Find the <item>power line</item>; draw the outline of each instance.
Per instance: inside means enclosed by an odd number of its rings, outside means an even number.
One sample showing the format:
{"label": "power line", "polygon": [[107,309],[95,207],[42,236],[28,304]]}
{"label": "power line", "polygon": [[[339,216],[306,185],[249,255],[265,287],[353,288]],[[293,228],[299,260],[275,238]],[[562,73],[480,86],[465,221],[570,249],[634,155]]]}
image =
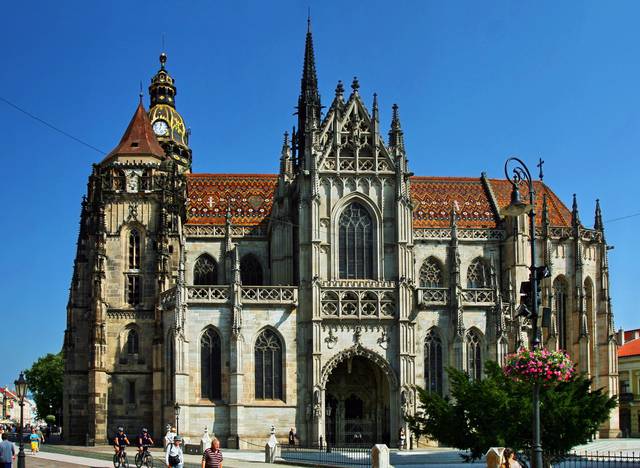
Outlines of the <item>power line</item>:
{"label": "power line", "polygon": [[630,218],[640,216],[640,212],[636,213],[620,217],[611,219],[610,220],[606,220],[605,223],[609,223],[613,222]]}
{"label": "power line", "polygon": [[0,100],[31,118],[50,128],[75,141],[105,156],[105,152],[86,142],[74,136],[37,116],[22,108],[1,96],[0,95]]}

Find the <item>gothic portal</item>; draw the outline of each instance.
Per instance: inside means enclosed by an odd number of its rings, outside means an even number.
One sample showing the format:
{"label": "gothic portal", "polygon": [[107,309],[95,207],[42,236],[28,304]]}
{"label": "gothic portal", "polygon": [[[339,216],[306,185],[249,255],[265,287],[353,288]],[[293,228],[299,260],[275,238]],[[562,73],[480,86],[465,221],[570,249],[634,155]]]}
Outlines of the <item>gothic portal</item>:
{"label": "gothic portal", "polygon": [[[530,325],[516,314],[520,283],[528,277],[529,234],[525,218],[505,219],[499,213],[509,202],[510,182],[486,177],[414,177],[409,167],[398,107],[394,105],[387,137],[380,126],[377,95],[368,107],[355,78],[348,92],[340,81],[327,108],[321,105],[310,27],[306,37],[296,128],[284,136],[277,173],[265,174],[192,173],[188,130],[175,102],[179,94],[164,53],[149,86],[150,109],[140,102],[117,147],[92,168],[81,209],[79,234],[68,305],[65,337],[64,422],[69,440],[103,442],[121,424],[131,433],[146,425],[157,437],[175,417],[175,403],[180,405],[180,432],[197,441],[205,426],[227,445],[262,443],[272,423],[282,438],[294,426],[302,443],[395,443],[405,414],[417,411],[415,385],[446,395],[449,391],[445,368],[452,365],[481,380],[486,360],[500,361],[526,341]],[[553,312],[542,336],[546,347],[567,349],[598,387],[617,393],[617,351],[609,293],[607,247],[599,204],[592,229],[582,225],[576,200],[569,210],[542,180],[536,181],[539,264],[547,264],[553,274],[542,282],[542,303]],[[619,428],[614,413],[600,434],[616,436]]]}

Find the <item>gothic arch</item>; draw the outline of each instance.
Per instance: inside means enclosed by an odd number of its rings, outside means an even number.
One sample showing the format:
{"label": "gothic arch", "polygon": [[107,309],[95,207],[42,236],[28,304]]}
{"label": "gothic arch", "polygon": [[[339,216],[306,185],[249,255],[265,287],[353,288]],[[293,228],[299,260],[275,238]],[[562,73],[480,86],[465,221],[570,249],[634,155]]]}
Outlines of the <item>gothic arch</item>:
{"label": "gothic arch", "polygon": [[467,372],[472,379],[476,380],[480,380],[483,374],[483,366],[486,360],[484,341],[484,334],[475,326],[468,329],[465,334],[464,345],[466,349],[466,361],[465,365]]}
{"label": "gothic arch", "polygon": [[478,256],[471,261],[467,269],[467,288],[471,289],[478,288],[490,288],[492,285],[491,270],[491,266],[488,260],[482,256]]}
{"label": "gothic arch", "polygon": [[423,371],[425,382],[425,389],[430,392],[434,392],[440,395],[443,395],[444,369],[445,357],[443,352],[445,348],[441,333],[437,326],[433,326],[428,329],[423,342],[424,344],[423,350],[424,366]]}
{"label": "gothic arch", "polygon": [[200,397],[212,400],[217,400],[222,398],[222,338],[220,332],[216,327],[209,325],[202,330],[198,339],[200,362],[199,370],[200,378]]}
{"label": "gothic arch", "polygon": [[365,194],[358,192],[352,192],[338,200],[331,210],[331,274],[333,279],[341,279],[339,270],[340,260],[339,254],[340,232],[340,219],[345,210],[353,203],[358,203],[366,210],[371,218],[372,224],[372,238],[373,242],[372,251],[372,279],[377,280],[382,279],[382,272],[384,271],[382,263],[383,255],[382,248],[383,244],[382,231],[382,214],[376,204]]}
{"label": "gothic arch", "polygon": [[555,313],[557,322],[558,347],[563,350],[569,350],[570,328],[571,317],[569,313],[570,308],[569,295],[569,283],[564,275],[558,275],[553,282],[553,309]]}
{"label": "gothic arch", "polygon": [[419,287],[429,287],[436,288],[445,287],[445,277],[444,264],[436,257],[432,255],[426,258],[423,262],[418,273],[419,283]]}
{"label": "gothic arch", "polygon": [[381,368],[389,380],[390,385],[395,389],[399,386],[397,375],[386,359],[379,354],[358,344],[344,350],[330,358],[322,368],[320,382],[320,388],[325,389],[328,380],[332,372],[342,361],[355,356],[360,356],[368,359]]}
{"label": "gothic arch", "polygon": [[254,253],[247,253],[242,256],[240,262],[240,272],[242,284],[246,286],[260,286],[264,284],[265,276],[265,272],[262,263]]}
{"label": "gothic arch", "polygon": [[[267,326],[260,329],[254,338],[252,347],[253,363],[254,370],[253,374],[254,380],[254,399],[259,400],[279,400],[286,401],[286,350],[284,337],[272,326]],[[271,375],[267,375],[266,370],[271,368]],[[273,347],[274,340],[278,347]]]}
{"label": "gothic arch", "polygon": [[192,285],[213,285],[217,284],[218,276],[218,265],[215,259],[207,253],[203,253],[198,257],[194,263],[193,272],[193,278]]}

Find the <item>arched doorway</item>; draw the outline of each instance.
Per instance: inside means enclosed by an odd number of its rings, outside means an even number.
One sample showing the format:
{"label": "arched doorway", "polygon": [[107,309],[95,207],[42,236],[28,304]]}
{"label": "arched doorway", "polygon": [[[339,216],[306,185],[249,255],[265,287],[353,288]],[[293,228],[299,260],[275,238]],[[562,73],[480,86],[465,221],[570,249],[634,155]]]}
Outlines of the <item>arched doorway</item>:
{"label": "arched doorway", "polygon": [[325,389],[325,436],[329,444],[336,445],[390,443],[390,408],[392,399],[390,393],[390,386],[388,377],[379,366],[366,357],[355,355],[345,359],[335,366],[328,377]]}

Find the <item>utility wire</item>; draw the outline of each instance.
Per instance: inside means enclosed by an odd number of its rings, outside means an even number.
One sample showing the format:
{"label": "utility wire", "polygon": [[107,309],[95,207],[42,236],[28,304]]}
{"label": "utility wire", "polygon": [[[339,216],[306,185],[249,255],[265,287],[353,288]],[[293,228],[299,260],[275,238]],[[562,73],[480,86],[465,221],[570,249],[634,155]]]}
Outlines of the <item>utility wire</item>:
{"label": "utility wire", "polygon": [[31,118],[54,130],[71,139],[103,155],[107,154],[105,152],[88,143],[85,142],[52,124],[22,108],[1,96],[0,95],[0,100],[4,102],[8,105],[21,112]]}
{"label": "utility wire", "polygon": [[606,220],[605,223],[609,223],[613,222],[630,218],[640,216],[640,212],[636,213],[620,217],[611,219],[610,220]]}

